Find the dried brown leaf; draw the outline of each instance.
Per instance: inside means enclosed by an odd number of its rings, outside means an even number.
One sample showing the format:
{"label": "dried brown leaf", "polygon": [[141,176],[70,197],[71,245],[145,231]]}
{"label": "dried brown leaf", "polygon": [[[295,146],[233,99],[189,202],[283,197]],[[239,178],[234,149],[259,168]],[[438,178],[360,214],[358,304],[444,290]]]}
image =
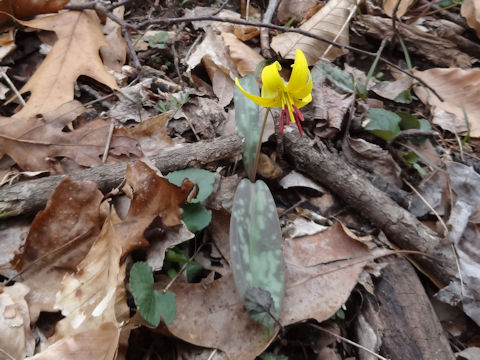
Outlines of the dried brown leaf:
{"label": "dried brown leaf", "polygon": [[[0,288],[0,349],[4,352],[8,353],[13,359],[22,359],[27,355],[32,355],[35,347],[35,340],[30,329],[30,319],[28,305],[24,298],[29,291],[29,288],[23,284],[18,282],[11,286]],[[0,359],[8,359],[4,355],[0,352]]]}
{"label": "dried brown leaf", "polygon": [[6,13],[12,15],[18,19],[21,19],[35,16],[35,15],[48,13],[57,12],[63,8],[70,0],[41,0],[43,1],[35,0],[2,0],[0,3],[0,11],[3,12],[0,16],[0,21],[6,21],[11,19],[11,17],[3,13]]}
{"label": "dried brown leaf", "polygon": [[216,70],[213,76],[212,85],[213,91],[219,100],[219,105],[223,107],[227,106],[233,98],[234,87],[235,87],[233,80],[221,71]]}
{"label": "dried brown leaf", "polygon": [[[349,45],[348,24],[345,24],[348,20],[350,12],[356,7],[356,0],[330,0],[323,8],[301,26],[300,29],[325,38],[332,40],[336,39],[336,42],[343,45]],[[285,58],[290,59],[294,59],[296,54],[296,49],[301,49],[304,53],[308,63],[312,65],[318,61],[322,56],[330,60],[332,60],[344,54],[342,50],[335,47],[331,48],[326,55],[323,55],[329,45],[323,42],[295,33],[287,32],[276,36],[272,40],[271,47]]]}
{"label": "dried brown leaf", "polygon": [[[415,1],[413,0],[400,0],[396,14],[397,18],[399,18],[405,14],[408,9],[408,7]],[[384,0],[384,4],[383,5],[385,13],[390,17],[394,16],[393,15],[393,12],[396,5],[399,0]]]}
{"label": "dried brown leaf", "polygon": [[[72,131],[67,132],[63,129],[79,116],[83,111],[83,107],[78,101],[71,101],[61,106],[54,111],[46,114],[43,118],[14,118],[0,117],[0,150],[7,154],[24,170],[30,171],[47,170],[56,171],[53,161],[55,157],[66,157],[70,158],[80,165],[90,167],[101,163],[100,155],[103,154],[108,133],[109,124],[101,119],[90,121]],[[116,136],[112,140],[111,152],[120,154],[133,153],[137,156],[141,154],[137,147],[137,142],[131,138]]]}
{"label": "dried brown leaf", "polygon": [[63,359],[74,360],[97,359],[102,359],[106,360],[115,359],[117,344],[113,345],[112,338],[116,337],[118,332],[117,326],[113,323],[105,323],[88,331],[80,332],[66,338],[60,340],[50,346],[44,351],[32,357],[25,358],[28,360],[54,360]]}
{"label": "dried brown leaf", "polygon": [[282,0],[278,6],[277,17],[278,21],[283,24],[290,20],[292,17],[296,19],[294,20],[299,23],[305,18],[309,10],[317,5],[317,0]]}
{"label": "dried brown leaf", "polygon": [[99,207],[103,196],[94,182],[79,182],[67,177],[61,181],[52,194],[45,209],[39,212],[32,223],[26,242],[22,263],[24,282],[31,290],[27,296],[33,321],[35,321],[40,311],[54,311],[53,307],[56,292],[60,287],[60,283],[66,271],[74,269],[84,257],[100,230],[101,222]]}
{"label": "dried brown leaf", "polygon": [[199,64],[203,63],[210,78],[212,80],[214,72],[218,70],[223,72],[233,79],[238,76],[235,64],[230,57],[225,43],[220,36],[209,28],[208,27],[205,37],[199,45],[198,44],[191,54],[185,61],[188,67],[186,72],[189,72]]}
{"label": "dried brown leaf", "polygon": [[141,148],[143,154],[148,157],[159,153],[175,145],[171,137],[167,133],[167,126],[172,114],[170,111],[144,120],[134,127],[128,129],[124,128],[116,129],[114,133],[123,137],[131,138],[137,140]]}
{"label": "dried brown leaf", "polygon": [[230,56],[236,64],[237,69],[241,76],[244,76],[248,74],[254,74],[257,67],[260,63],[265,60],[261,55],[238,39],[236,36],[230,33],[221,33],[222,36],[225,43],[229,50]]}
{"label": "dried brown leaf", "polygon": [[153,222],[156,217],[160,217],[164,226],[170,227],[181,224],[181,210],[178,206],[185,201],[194,184],[189,180],[184,180],[182,187],[178,187],[168,182],[166,178],[160,176],[151,168],[141,161],[137,161],[136,163],[127,165],[126,176],[126,183],[127,193],[132,193],[133,196],[128,213],[124,221],[115,225],[115,231],[120,235],[122,246],[122,252],[124,255],[136,248],[146,246],[150,243],[144,238],[144,233],[148,226]]}
{"label": "dried brown leaf", "polygon": [[[107,18],[103,31],[110,46],[110,47],[101,46],[100,50],[103,62],[111,69],[121,73],[121,69],[126,60],[127,48],[126,42],[122,35],[122,30],[120,25],[109,18]],[[125,9],[123,5],[114,9],[112,12],[117,18],[123,19]]]}
{"label": "dried brown leaf", "polygon": [[20,21],[21,25],[43,30],[54,31],[58,39],[45,59],[35,73],[21,89],[20,93],[30,92],[31,96],[24,107],[14,117],[21,119],[53,111],[61,105],[73,100],[75,82],[80,75],[86,75],[114,89],[119,90],[114,78],[107,72],[99,54],[99,49],[104,46],[110,47],[103,34],[98,17],[94,11],[88,10],[86,11],[69,11],[56,15],[43,17],[28,21]]}
{"label": "dried brown leaf", "polygon": [[480,3],[476,0],[463,0],[461,8],[461,15],[465,17],[469,26],[474,29],[480,38]]}
{"label": "dried brown leaf", "polygon": [[65,317],[57,325],[55,334],[52,339],[52,343],[61,339],[66,338],[85,331],[90,331],[104,324],[113,323],[117,328],[117,332],[108,340],[111,346],[116,350],[120,329],[120,323],[128,318],[129,311],[126,302],[126,294],[124,285],[125,271],[125,265],[120,264],[122,250],[120,237],[114,227],[111,215],[106,220],[100,233],[86,256],[77,267],[77,271],[73,274],[67,274],[62,281],[62,287],[56,295],[55,308],[60,309]]}
{"label": "dried brown leaf", "polygon": [[455,115],[449,118],[452,122],[439,125],[455,133],[463,133],[467,130],[467,126],[462,107],[464,107],[469,121],[470,133],[471,137],[480,137],[480,70],[476,69],[465,70],[458,68],[435,68],[423,71],[418,71],[414,70],[413,73],[435,89],[445,101],[441,102],[436,96],[422,87],[418,86],[414,88],[416,95],[420,98],[423,103],[431,105],[434,117],[432,122],[437,123],[437,118],[444,116],[445,112]]}
{"label": "dried brown leaf", "polygon": [[[369,260],[369,251],[363,244],[350,238],[338,223],[321,234],[285,241],[284,254],[286,266],[286,283],[285,304],[281,320],[282,324],[286,325],[311,318],[322,321],[332,316],[347,299],[364,266]],[[268,346],[269,340],[265,339],[262,327],[251,320],[235,288],[231,273],[210,284],[188,284],[174,283],[170,289],[177,295],[177,315],[172,324],[168,326],[169,331],[176,336],[188,342],[201,346],[222,349],[230,359],[252,359]],[[235,336],[231,336],[231,329],[235,329]]]}

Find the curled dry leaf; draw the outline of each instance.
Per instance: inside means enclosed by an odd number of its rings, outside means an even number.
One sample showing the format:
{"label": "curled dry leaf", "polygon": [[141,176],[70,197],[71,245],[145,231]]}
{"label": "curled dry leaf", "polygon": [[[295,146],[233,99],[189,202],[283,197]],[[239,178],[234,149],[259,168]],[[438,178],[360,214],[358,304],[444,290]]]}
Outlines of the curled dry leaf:
{"label": "curled dry leaf", "polygon": [[26,242],[25,249],[22,259],[22,266],[24,282],[31,290],[27,296],[33,321],[35,321],[40,311],[54,311],[53,307],[56,292],[60,287],[60,283],[66,271],[74,269],[87,253],[100,230],[101,221],[99,209],[103,195],[97,188],[95,182],[85,182],[75,181],[68,177],[61,181],[52,194],[45,209],[39,212],[32,223]]}
{"label": "curled dry leaf", "polygon": [[13,359],[22,359],[27,355],[32,355],[35,347],[35,340],[30,329],[30,319],[28,305],[24,298],[29,291],[29,288],[23,284],[18,282],[11,286],[0,288],[0,349],[2,350],[0,358],[6,359],[3,352],[8,353]]}
{"label": "curled dry leaf", "polygon": [[55,15],[43,17],[28,21],[19,21],[22,25],[34,28],[55,32],[58,39],[45,59],[30,79],[21,89],[20,93],[30,92],[31,95],[25,107],[20,110],[14,117],[19,118],[28,118],[37,114],[44,114],[57,108],[61,105],[73,100],[75,82],[80,75],[86,75],[114,89],[119,90],[114,78],[107,71],[99,55],[99,49],[104,46],[109,48],[109,44],[103,34],[99,19],[94,11],[88,10],[86,11],[69,11]]}
{"label": "curled dry leaf", "polygon": [[[54,111],[48,113],[42,118],[15,118],[0,117],[0,153],[6,153],[24,170],[30,171],[47,170],[58,171],[53,162],[54,157],[67,157],[73,160],[78,164],[82,166],[90,167],[101,163],[100,155],[104,152],[108,131],[109,124],[101,119],[91,121],[69,132],[63,131],[66,126],[71,124],[83,111],[83,105],[77,101],[72,101],[62,105]],[[126,137],[115,136],[112,140],[111,152],[140,155],[136,141]]]}
{"label": "curled dry leaf", "polygon": [[[345,233],[340,225],[336,224],[324,232],[313,236],[287,240],[284,246],[284,255],[286,266],[286,285],[285,304],[281,319],[282,324],[286,325],[307,319],[313,318],[320,322],[332,316],[347,299],[363,268],[371,258],[365,245],[351,238]],[[172,324],[168,326],[169,331],[176,336],[188,342],[201,346],[222,349],[230,359],[253,359],[269,345],[269,340],[264,337],[263,328],[250,319],[240,297],[235,289],[232,275],[230,274],[209,284],[186,284],[174,283],[170,289],[177,295],[177,315]],[[231,336],[231,329],[235,329],[235,336]]]}
{"label": "curled dry leaf", "polygon": [[86,256],[77,267],[77,271],[73,274],[67,274],[62,281],[62,287],[56,295],[55,308],[60,309],[65,317],[57,324],[55,335],[51,338],[52,343],[63,338],[67,338],[86,331],[94,330],[103,324],[114,324],[117,330],[110,339],[105,339],[110,346],[107,352],[116,351],[121,323],[128,318],[129,310],[126,301],[126,295],[124,283],[125,273],[125,264],[120,264],[122,250],[120,236],[115,230],[113,220],[116,216],[109,215],[106,220],[100,233]]}
{"label": "curled dry leaf", "polygon": [[[332,40],[336,39],[336,42],[343,45],[349,45],[349,30],[347,22],[351,11],[355,9],[356,4],[356,0],[330,0],[326,5],[300,27],[300,29],[325,38]],[[333,47],[324,55],[325,50],[329,47],[330,44],[295,33],[287,32],[276,36],[272,39],[271,46],[275,51],[281,54],[283,58],[291,59],[295,59],[296,49],[301,49],[304,53],[308,63],[312,65],[318,61],[322,56],[330,60],[332,60],[345,53],[340,49]]]}
{"label": "curled dry leaf", "polygon": [[11,19],[11,17],[7,15],[8,13],[18,19],[21,19],[36,16],[34,15],[57,12],[63,8],[70,0],[45,0],[41,1],[35,0],[4,0],[0,2],[0,11],[2,12],[0,15],[0,21],[6,21]]}
{"label": "curled dry leaf", "polygon": [[[397,18],[399,18],[405,14],[408,8],[414,1],[415,0],[400,0],[397,10],[396,15]],[[386,14],[391,17],[393,16],[393,12],[396,5],[399,0],[384,0],[383,6]]]}
{"label": "curled dry leaf", "polygon": [[476,0],[463,0],[461,8],[461,15],[465,17],[469,26],[474,29],[480,38],[480,3]]}
{"label": "curled dry leaf", "polygon": [[213,78],[213,74],[218,70],[222,71],[233,79],[238,76],[235,65],[228,54],[227,48],[222,38],[209,28],[206,32],[205,38],[203,40],[194,50],[191,54],[185,61],[188,67],[186,72],[189,72],[199,64],[203,63],[211,80]]}
{"label": "curled dry leaf", "polygon": [[148,243],[144,236],[144,232],[157,216],[161,218],[163,225],[169,227],[181,224],[181,211],[180,206],[186,199],[193,187],[193,183],[187,179],[183,182],[181,188],[172,184],[165,178],[159,175],[151,168],[141,161],[137,161],[136,163],[127,165],[126,176],[126,183],[127,193],[132,193],[133,196],[128,213],[123,221],[115,225],[115,230],[119,235],[121,239],[122,253],[124,255],[136,248],[147,246]]}
{"label": "curled dry leaf", "polygon": [[236,65],[238,72],[242,76],[249,74],[254,74],[258,65],[265,60],[261,55],[238,39],[236,36],[230,33],[221,33],[223,39],[229,50],[230,56]]}
{"label": "curled dry leaf", "polygon": [[480,137],[480,70],[476,69],[465,70],[458,68],[435,68],[424,71],[419,71],[413,70],[413,73],[435,89],[445,101],[441,102],[436,96],[422,87],[418,86],[414,88],[416,95],[420,98],[423,103],[428,104],[432,106],[433,120],[435,124],[446,112],[455,115],[449,118],[453,121],[450,124],[440,125],[447,130],[457,133],[465,133],[467,130],[467,125],[462,106],[464,107],[469,121],[470,133],[471,137]]}
{"label": "curled dry leaf", "polygon": [[159,153],[167,149],[175,146],[175,145],[172,139],[167,133],[167,126],[172,114],[170,111],[144,120],[134,127],[130,128],[120,128],[115,130],[115,134],[126,137],[136,139],[140,145],[143,155],[148,157]]}

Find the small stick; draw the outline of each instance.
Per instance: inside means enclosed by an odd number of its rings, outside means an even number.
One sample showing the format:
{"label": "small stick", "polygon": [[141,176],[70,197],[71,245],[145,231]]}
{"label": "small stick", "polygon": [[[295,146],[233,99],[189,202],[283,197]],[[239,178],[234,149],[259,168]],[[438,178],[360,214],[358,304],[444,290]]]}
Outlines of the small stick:
{"label": "small stick", "polygon": [[327,329],[317,325],[313,324],[308,324],[312,327],[316,329],[320,330],[329,334],[348,343],[349,344],[354,346],[367,352],[381,360],[391,360],[387,358],[386,358],[359,344],[339,335]]}
{"label": "small stick", "polygon": [[107,158],[110,147],[113,134],[115,127],[115,125],[113,119],[112,119],[110,123],[109,132],[108,132],[106,144],[104,152],[102,158],[102,162],[105,163],[106,163]]}
{"label": "small stick", "polygon": [[[260,45],[262,53],[265,58],[271,58],[272,56],[270,46],[269,32],[267,28],[261,28],[260,39]],[[263,17],[263,24],[270,24],[273,16],[278,6],[279,0],[269,0],[268,5]]]}
{"label": "small stick", "polygon": [[19,100],[23,107],[24,106],[27,105],[26,104],[20,93],[18,91],[13,83],[7,75],[3,68],[1,66],[0,69],[0,75],[2,76],[16,96]]}

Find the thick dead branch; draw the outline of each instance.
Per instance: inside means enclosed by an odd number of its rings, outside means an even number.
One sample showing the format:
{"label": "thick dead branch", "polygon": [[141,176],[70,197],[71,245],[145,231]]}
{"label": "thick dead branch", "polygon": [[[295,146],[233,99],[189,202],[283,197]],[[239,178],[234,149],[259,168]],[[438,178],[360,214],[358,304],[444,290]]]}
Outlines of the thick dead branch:
{"label": "thick dead branch", "polygon": [[[426,293],[417,275],[410,264],[405,259],[398,257],[389,257],[387,261],[389,265],[382,270],[382,277],[375,285],[375,297],[367,294],[360,314],[357,318],[355,329],[359,343],[375,352],[379,352],[384,356],[392,360],[454,360],[455,358],[441,325]],[[371,360],[376,359],[363,350],[359,350],[359,360]]]}
{"label": "thick dead branch", "polygon": [[[242,147],[242,139],[236,136],[218,138],[211,142],[202,142],[185,145],[181,148],[169,150],[150,159],[159,170],[165,173],[189,167],[199,167],[208,163],[237,156],[240,152]],[[0,213],[3,213],[3,218],[24,214],[37,212],[44,207],[51,193],[65,175],[59,175],[23,182],[0,188]],[[105,193],[111,190],[120,184],[124,178],[126,163],[103,165],[81,171],[71,175],[75,180],[90,181],[96,182],[99,189]]]}
{"label": "thick dead branch", "polygon": [[329,150],[321,141],[317,143],[318,151],[314,150],[312,141],[306,137],[300,137],[296,132],[285,133],[284,141],[286,155],[290,157],[295,167],[331,190],[333,194],[337,196],[385,233],[389,240],[401,249],[418,251],[428,254],[428,257],[416,256],[415,259],[439,286],[443,287],[455,278],[456,270],[455,259],[453,253],[446,251],[442,252],[443,246],[443,239],[417,220],[411,213],[397,205],[391,198],[371,184],[368,180],[352,167],[338,154]]}

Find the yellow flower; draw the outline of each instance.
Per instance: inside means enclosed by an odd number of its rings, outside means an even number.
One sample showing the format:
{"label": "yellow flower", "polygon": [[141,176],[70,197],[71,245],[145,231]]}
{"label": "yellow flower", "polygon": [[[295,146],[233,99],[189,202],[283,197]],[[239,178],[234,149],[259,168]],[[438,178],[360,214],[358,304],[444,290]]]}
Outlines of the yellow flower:
{"label": "yellow flower", "polygon": [[283,132],[284,125],[288,125],[288,118],[292,122],[296,123],[301,136],[303,133],[300,122],[304,120],[303,116],[299,109],[311,102],[312,79],[305,56],[301,50],[297,49],[294,63],[292,66],[292,73],[289,81],[286,85],[279,73],[281,66],[277,61],[272,64],[265,67],[262,72],[262,80],[263,84],[260,97],[250,94],[244,90],[237,79],[235,81],[239,89],[243,92],[245,96],[259,105],[266,107],[280,107],[282,110],[280,120],[280,131]]}

